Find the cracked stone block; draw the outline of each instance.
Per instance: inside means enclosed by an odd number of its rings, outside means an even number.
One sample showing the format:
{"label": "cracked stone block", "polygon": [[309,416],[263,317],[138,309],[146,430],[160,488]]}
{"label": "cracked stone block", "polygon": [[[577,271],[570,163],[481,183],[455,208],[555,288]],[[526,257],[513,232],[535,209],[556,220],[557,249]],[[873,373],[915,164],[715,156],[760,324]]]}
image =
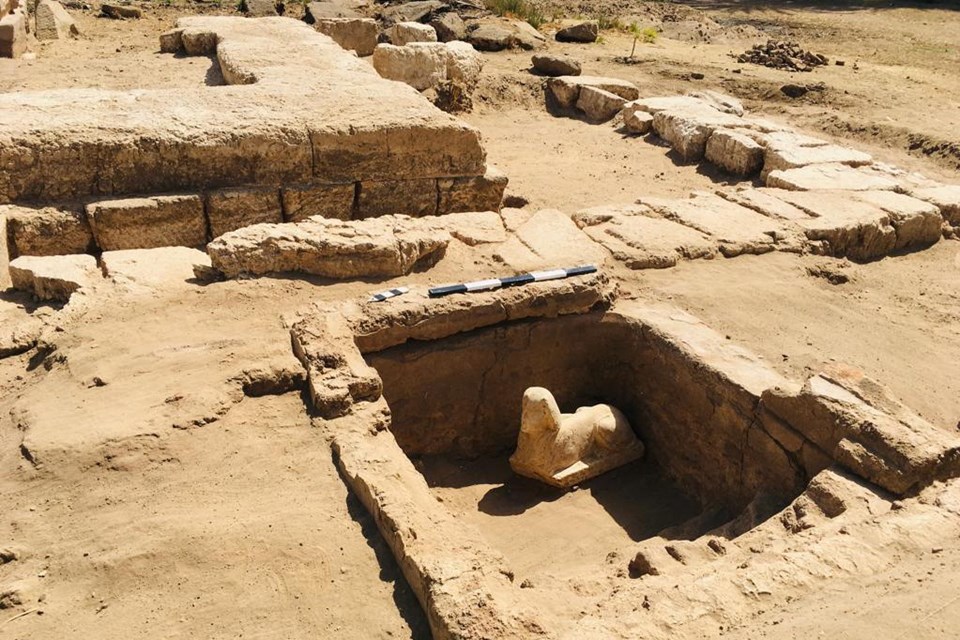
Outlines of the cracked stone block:
{"label": "cracked stone block", "polygon": [[771,171],[766,178],[766,186],[797,191],[820,190],[894,190],[899,186],[895,180],[878,173],[835,163],[833,164],[815,164],[793,169]]}
{"label": "cracked stone block", "polygon": [[10,274],[13,288],[31,293],[39,299],[44,301],[67,302],[75,291],[91,285],[102,278],[96,259],[92,256],[82,254],[64,256],[22,256],[10,261]]}
{"label": "cracked stone block", "polygon": [[584,76],[561,76],[549,79],[547,83],[547,89],[561,108],[570,109],[575,106],[580,96],[581,89],[587,86],[597,88],[620,97],[627,101],[637,100],[639,96],[639,91],[633,83],[615,78],[591,76]]}
{"label": "cracked stone block", "polygon": [[695,108],[671,109],[661,110],[654,114],[652,125],[654,130],[663,140],[667,141],[684,162],[698,162],[704,157],[708,140],[715,130],[722,128],[736,128],[745,126],[744,120],[737,116],[721,112],[706,104]]}
{"label": "cracked stone block", "polygon": [[564,213],[554,210],[542,210],[537,212],[517,228],[513,235],[497,249],[494,257],[518,272],[545,269],[577,266],[583,264],[602,264],[606,258],[606,254],[602,247],[592,240]]}
{"label": "cracked stone block", "polygon": [[956,185],[942,185],[938,186],[917,188],[909,190],[911,196],[924,200],[933,204],[939,208],[944,219],[953,226],[960,226],[960,186]]}
{"label": "cracked stone block", "polygon": [[384,32],[390,43],[397,46],[401,46],[416,42],[438,42],[437,34],[434,28],[428,25],[415,22],[400,22],[388,28]]}
{"label": "cracked stone block", "polygon": [[162,248],[107,251],[101,255],[101,267],[104,276],[119,284],[156,289],[181,286],[195,278],[194,266],[211,266],[210,257],[202,251],[187,247],[160,247]]}
{"label": "cracked stone block", "polygon": [[101,201],[87,205],[86,211],[98,246],[105,251],[128,249],[139,249],[169,246],[186,246],[199,247],[207,242],[207,227],[202,199],[196,195],[174,195]]}
{"label": "cracked stone block", "polygon": [[378,23],[373,18],[356,18],[343,17],[339,18],[321,18],[316,20],[314,27],[317,31],[330,37],[344,49],[355,51],[358,56],[364,57],[372,55],[377,45],[380,32]]}
{"label": "cracked stone block", "polygon": [[668,268],[676,265],[680,260],[699,259],[711,259],[717,255],[717,242],[695,229],[658,217],[649,207],[642,205],[629,205],[621,207],[596,207],[578,212],[574,217],[575,222],[582,227],[588,236],[608,250],[615,259],[632,269]]}
{"label": "cracked stone block", "polygon": [[787,145],[770,145],[765,150],[763,160],[763,177],[775,170],[785,170],[820,164],[839,164],[854,167],[865,166],[874,162],[871,155],[853,149],[831,144],[815,146]]}
{"label": "cracked stone block", "polygon": [[600,123],[608,121],[619,113],[627,101],[618,95],[593,86],[585,86],[581,88],[575,107],[585,114],[588,120],[595,123]]}
{"label": "cracked stone block", "polygon": [[365,181],[361,183],[357,203],[357,217],[363,219],[398,214],[419,217],[437,214],[439,197],[438,181],[433,178],[423,180],[407,180]]}
{"label": "cracked stone block", "polygon": [[285,186],[282,190],[282,202],[285,222],[296,222],[315,216],[345,220],[353,218],[356,185],[352,183],[333,185],[311,185]]}
{"label": "cracked stone block", "polygon": [[423,221],[403,216],[385,216],[374,219],[347,221],[315,217],[301,222],[257,225],[225,234],[206,246],[214,268],[231,278],[242,274],[261,275],[273,273],[298,272],[333,278],[390,277],[407,274],[417,263],[429,263],[441,258],[452,236],[432,221]]}
{"label": "cracked stone block", "polygon": [[35,19],[36,25],[35,34],[38,40],[56,40],[79,35],[79,31],[73,19],[63,6],[55,0],[42,0],[37,6],[35,12]]}
{"label": "cracked stone block", "polygon": [[32,255],[40,256],[59,255],[92,252],[96,247],[91,228],[84,212],[50,207],[35,209],[13,205],[7,205],[0,208],[6,211],[11,256]]}
{"label": "cracked stone block", "polygon": [[206,194],[206,210],[212,237],[217,237],[227,232],[255,224],[264,223],[278,223],[283,221],[279,189],[275,187],[243,188],[219,190]]}
{"label": "cracked stone block", "polygon": [[759,189],[747,188],[735,191],[718,191],[717,195],[758,212],[766,216],[777,219],[791,221],[806,220],[812,216],[802,209],[775,196],[783,190],[764,188]]}
{"label": "cracked stone block", "polygon": [[743,254],[763,254],[774,250],[781,244],[787,244],[791,235],[783,223],[712,194],[694,192],[693,197],[687,200],[645,199],[641,202],[668,219],[701,232],[715,239],[724,257],[733,257]]}
{"label": "cracked stone block", "polygon": [[705,149],[705,158],[709,162],[729,173],[739,176],[751,176],[758,172],[763,164],[764,148],[749,136],[733,130],[717,129],[709,136]]}
{"label": "cracked stone block", "polygon": [[508,180],[507,176],[503,172],[491,165],[483,176],[459,178],[442,178],[437,181],[439,192],[438,214],[443,214],[472,211],[499,211]]}

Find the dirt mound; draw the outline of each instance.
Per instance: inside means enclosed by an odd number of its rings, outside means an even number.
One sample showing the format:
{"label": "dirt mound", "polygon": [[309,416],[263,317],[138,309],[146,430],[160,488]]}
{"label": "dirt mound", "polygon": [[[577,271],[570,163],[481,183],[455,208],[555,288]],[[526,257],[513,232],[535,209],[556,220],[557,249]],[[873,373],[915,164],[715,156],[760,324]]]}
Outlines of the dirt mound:
{"label": "dirt mound", "polygon": [[793,71],[810,72],[815,67],[828,64],[828,59],[823,55],[802,49],[797,43],[784,41],[769,40],[765,43],[755,45],[750,49],[736,57],[737,62],[758,64],[771,68]]}

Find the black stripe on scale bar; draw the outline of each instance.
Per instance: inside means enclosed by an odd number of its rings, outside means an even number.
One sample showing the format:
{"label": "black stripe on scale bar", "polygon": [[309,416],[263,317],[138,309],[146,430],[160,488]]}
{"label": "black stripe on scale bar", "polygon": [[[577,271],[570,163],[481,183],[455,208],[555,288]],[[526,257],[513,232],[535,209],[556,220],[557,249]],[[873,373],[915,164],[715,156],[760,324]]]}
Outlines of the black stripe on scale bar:
{"label": "black stripe on scale bar", "polygon": [[375,294],[372,295],[368,300],[368,302],[380,302],[404,294],[410,290],[406,287],[399,287]]}
{"label": "black stripe on scale bar", "polygon": [[518,286],[534,282],[544,281],[594,273],[598,268],[593,265],[581,265],[581,266],[542,271],[538,271],[502,278],[497,278],[431,288],[428,293],[430,297],[440,297],[451,294],[490,290],[502,287]]}

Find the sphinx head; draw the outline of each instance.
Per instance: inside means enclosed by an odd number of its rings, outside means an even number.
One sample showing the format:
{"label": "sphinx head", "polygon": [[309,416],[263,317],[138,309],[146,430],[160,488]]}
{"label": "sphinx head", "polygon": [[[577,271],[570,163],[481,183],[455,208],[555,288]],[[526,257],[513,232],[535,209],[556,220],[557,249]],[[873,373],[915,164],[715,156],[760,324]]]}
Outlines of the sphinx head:
{"label": "sphinx head", "polygon": [[561,416],[558,406],[553,396],[547,389],[539,387],[530,387],[524,393],[522,403],[521,431],[529,433],[538,433],[546,431],[555,431],[559,429]]}

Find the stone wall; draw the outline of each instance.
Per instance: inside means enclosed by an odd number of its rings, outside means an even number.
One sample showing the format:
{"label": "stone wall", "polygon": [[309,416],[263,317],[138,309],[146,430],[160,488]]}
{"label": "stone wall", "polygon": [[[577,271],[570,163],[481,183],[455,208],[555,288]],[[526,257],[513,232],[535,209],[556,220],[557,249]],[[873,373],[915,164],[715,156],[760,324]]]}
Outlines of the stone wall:
{"label": "stone wall", "polygon": [[485,181],[486,161],[478,130],[438,110],[412,88],[381,79],[371,67],[301,21],[278,18],[186,18],[162,38],[163,50],[198,55],[215,54],[229,87],[160,90],[112,91],[86,89],[0,94],[0,110],[21,115],[0,123],[0,164],[20,168],[0,175],[0,203],[83,203],[105,198],[159,194],[199,194],[224,188],[276,188],[296,188],[349,196],[334,203],[319,202],[317,214],[332,206],[336,217],[366,217],[389,213],[433,214],[490,208],[492,190],[502,195],[505,178]]}

